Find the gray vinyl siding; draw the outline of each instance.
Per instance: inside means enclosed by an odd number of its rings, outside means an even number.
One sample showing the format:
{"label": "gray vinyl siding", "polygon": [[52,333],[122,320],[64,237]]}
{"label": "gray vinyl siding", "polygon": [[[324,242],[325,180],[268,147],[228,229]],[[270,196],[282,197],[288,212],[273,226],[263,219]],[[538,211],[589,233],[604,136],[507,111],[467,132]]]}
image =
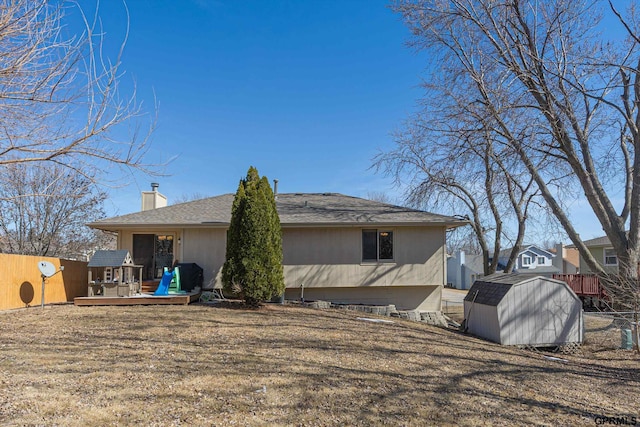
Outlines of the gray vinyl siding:
{"label": "gray vinyl siding", "polygon": [[[417,309],[427,311],[439,311],[441,307],[441,290],[446,280],[445,261],[445,227],[393,226],[367,227],[325,227],[283,228],[283,265],[287,294],[295,299],[302,283],[308,299],[323,299],[351,303],[394,304],[400,309]],[[226,228],[186,228],[169,230],[121,230],[119,244],[121,248],[132,250],[132,234],[148,232],[174,234],[176,239],[175,258],[182,262],[194,262],[203,268],[204,288],[222,287],[221,273],[226,251]],[[393,261],[362,262],[361,234],[363,228],[374,228],[394,231]]]}
{"label": "gray vinyl siding", "polygon": [[381,227],[380,231],[390,229],[394,231],[394,261],[362,262],[361,228],[289,229],[283,230],[283,248],[286,287],[299,287],[303,282],[306,288],[321,287],[390,286],[444,286],[446,278],[444,266],[444,230],[439,227]]}
{"label": "gray vinyl siding", "polygon": [[[472,303],[470,294],[465,301],[465,314],[468,318],[467,325],[470,333],[504,345],[519,345],[548,346],[583,342],[583,315],[581,302],[565,283],[541,277],[524,278],[518,283],[518,275],[504,275],[501,283],[492,283],[488,279],[486,283],[476,283],[470,292],[479,291],[477,300],[486,304]],[[496,297],[496,289],[505,290],[505,285],[510,288],[500,296]],[[513,284],[506,283],[509,277],[513,278]]]}
{"label": "gray vinyl siding", "polygon": [[465,317],[467,320],[468,333],[481,337],[494,342],[501,343],[500,330],[497,312],[495,307],[468,301],[464,301],[464,309]]}

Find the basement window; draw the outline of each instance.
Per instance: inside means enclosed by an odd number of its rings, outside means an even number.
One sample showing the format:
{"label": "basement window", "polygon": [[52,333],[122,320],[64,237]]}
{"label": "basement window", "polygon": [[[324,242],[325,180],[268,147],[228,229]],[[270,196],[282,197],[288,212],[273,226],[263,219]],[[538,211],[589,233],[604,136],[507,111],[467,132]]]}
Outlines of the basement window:
{"label": "basement window", "polygon": [[367,230],[362,230],[362,262],[393,261],[393,231],[387,230],[382,230],[371,229]]}

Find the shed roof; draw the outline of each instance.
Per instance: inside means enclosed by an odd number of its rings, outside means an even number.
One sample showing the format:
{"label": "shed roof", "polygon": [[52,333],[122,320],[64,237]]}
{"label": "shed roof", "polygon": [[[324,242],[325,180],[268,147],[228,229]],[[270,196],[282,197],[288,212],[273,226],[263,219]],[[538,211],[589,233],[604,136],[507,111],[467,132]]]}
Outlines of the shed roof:
{"label": "shed roof", "polygon": [[96,252],[88,263],[88,267],[109,267],[132,266],[133,262],[128,250],[101,250]]}
{"label": "shed roof", "polygon": [[[452,217],[335,193],[283,193],[277,195],[276,205],[282,226],[359,225],[363,224],[378,225],[440,225],[448,227],[463,226],[469,222]],[[107,230],[116,230],[121,228],[141,226],[229,226],[234,193],[217,196],[145,211],[114,217],[90,223],[89,227]]]}
{"label": "shed roof", "polygon": [[497,273],[482,278],[475,281],[465,297],[464,301],[467,301],[492,306],[497,306],[514,285],[518,285],[532,280],[539,277],[549,281],[549,279],[536,274],[511,274]]}

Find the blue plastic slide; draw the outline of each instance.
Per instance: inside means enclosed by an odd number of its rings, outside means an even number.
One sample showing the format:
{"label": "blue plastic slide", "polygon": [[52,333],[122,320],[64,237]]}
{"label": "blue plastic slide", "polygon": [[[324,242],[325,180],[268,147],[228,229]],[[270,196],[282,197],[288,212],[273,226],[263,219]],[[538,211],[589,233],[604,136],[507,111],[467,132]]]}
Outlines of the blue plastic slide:
{"label": "blue plastic slide", "polygon": [[173,272],[171,271],[165,271],[161,279],[160,283],[158,287],[154,293],[154,296],[164,296],[169,294],[169,288],[171,281],[173,277]]}

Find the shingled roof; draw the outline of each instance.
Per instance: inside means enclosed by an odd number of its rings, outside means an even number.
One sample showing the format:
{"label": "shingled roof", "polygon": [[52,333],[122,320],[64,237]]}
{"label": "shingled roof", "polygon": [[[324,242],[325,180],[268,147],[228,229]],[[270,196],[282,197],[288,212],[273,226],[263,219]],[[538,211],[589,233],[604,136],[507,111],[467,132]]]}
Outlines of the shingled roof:
{"label": "shingled roof", "polygon": [[[590,248],[599,247],[607,247],[611,246],[611,243],[609,237],[605,235],[606,236],[603,236],[583,241],[586,247]],[[568,245],[567,248],[571,248],[573,249],[577,247],[574,245]]]}
{"label": "shingled roof", "polygon": [[612,246],[611,245],[610,239],[606,236],[602,236],[600,237],[594,238],[589,240],[585,240],[583,243],[588,247],[608,246]]}
{"label": "shingled roof", "polygon": [[[440,225],[448,227],[455,227],[467,224],[467,221],[448,216],[440,215],[414,209],[333,193],[282,193],[277,196],[276,204],[282,226],[331,226],[369,224],[373,226],[388,225]],[[89,227],[106,230],[115,230],[123,228],[172,226],[189,227],[226,227],[230,224],[233,193],[217,196],[145,211],[114,217],[90,223]]]}
{"label": "shingled roof", "polygon": [[88,267],[109,267],[132,266],[134,265],[128,250],[101,250],[96,252],[88,263]]}
{"label": "shingled roof", "polygon": [[533,279],[541,276],[534,274],[513,274],[496,273],[476,280],[463,300],[475,303],[492,306],[497,306],[513,286]]}

